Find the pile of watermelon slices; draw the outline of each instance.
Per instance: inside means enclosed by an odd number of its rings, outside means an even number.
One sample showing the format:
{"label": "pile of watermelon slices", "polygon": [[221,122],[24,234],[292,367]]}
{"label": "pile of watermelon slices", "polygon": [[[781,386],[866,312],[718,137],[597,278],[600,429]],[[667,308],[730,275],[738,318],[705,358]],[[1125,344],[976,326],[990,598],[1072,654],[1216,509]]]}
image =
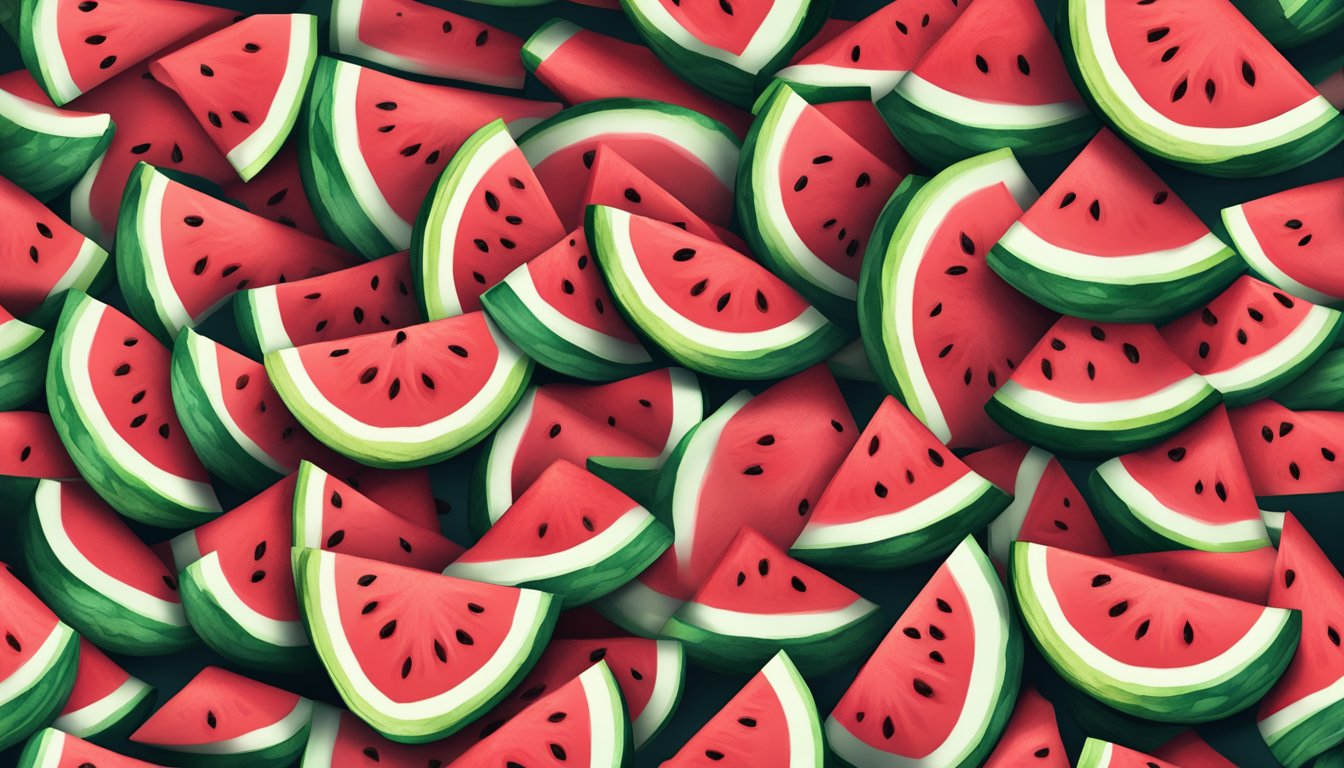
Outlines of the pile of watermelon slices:
{"label": "pile of watermelon slices", "polygon": [[1327,768],[1344,764],[1344,246],[1344,0],[618,0],[330,1],[0,0],[0,673],[0,765],[27,768],[614,768],[618,766],[785,768]]}

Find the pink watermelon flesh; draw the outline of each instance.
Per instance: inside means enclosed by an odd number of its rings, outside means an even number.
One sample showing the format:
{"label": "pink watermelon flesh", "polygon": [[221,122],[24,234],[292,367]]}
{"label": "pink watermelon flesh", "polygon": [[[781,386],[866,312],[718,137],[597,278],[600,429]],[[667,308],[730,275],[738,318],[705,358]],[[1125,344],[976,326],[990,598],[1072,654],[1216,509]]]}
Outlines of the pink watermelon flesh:
{"label": "pink watermelon flesh", "polygon": [[334,515],[333,508],[338,503],[344,503],[348,515],[378,517],[386,510],[420,528],[438,533],[440,529],[436,507],[425,470],[380,471],[367,469],[351,462],[350,466],[364,470],[362,475],[338,474],[325,473],[324,496],[328,501],[324,515]]}
{"label": "pink watermelon flesh", "polygon": [[112,695],[132,677],[103,652],[87,640],[81,638],[77,672],[73,688],[69,698],[61,711],[59,716],[64,716],[101,701]]}
{"label": "pink watermelon flesh", "polygon": [[463,548],[438,533],[417,525],[360,493],[337,479],[323,473],[325,477],[320,531],[317,542],[305,542],[309,546],[317,546],[330,551],[390,562],[431,571],[441,571],[463,553]]}
{"label": "pink watermelon flesh", "polygon": [[443,741],[421,744],[402,744],[385,739],[356,716],[345,710],[340,710],[338,727],[331,753],[330,768],[389,766],[393,768],[441,768],[450,764],[460,753],[453,750],[450,743]]}
{"label": "pink watermelon flesh", "polygon": [[1182,3],[1143,4],[1110,0],[1105,3],[1105,28],[1117,62],[1142,99],[1155,111],[1181,125],[1215,128],[1230,128],[1254,125],[1275,118],[1319,95],[1228,0],[1191,0]]}
{"label": "pink watermelon flesh", "polygon": [[1339,211],[1344,210],[1344,178],[1337,178],[1283,191],[1245,203],[1241,208],[1260,248],[1271,262],[1295,281],[1327,295],[1344,298],[1344,271],[1337,267],[1344,251],[1344,217],[1339,217]]}
{"label": "pink watermelon flesh", "polygon": [[59,752],[53,762],[43,762],[43,768],[119,768],[160,768],[159,766],[123,755],[68,734],[62,733]]}
{"label": "pink watermelon flesh", "polygon": [[727,759],[724,764],[786,766],[806,757],[791,754],[790,726],[777,692],[763,673],[758,671],[734,697],[691,737],[673,757],[662,764],[663,768],[686,768],[716,764]]}
{"label": "pink watermelon flesh", "polygon": [[0,272],[6,276],[0,287],[0,304],[16,315],[23,316],[39,308],[61,282],[85,243],[85,237],[21,188],[0,176],[0,209],[6,213],[0,224]]}
{"label": "pink watermelon flesh", "polygon": [[1241,552],[1210,552],[1187,549],[1133,554],[1116,557],[1116,561],[1128,568],[1166,581],[1256,604],[1267,604],[1276,551],[1273,547],[1267,546]]}
{"label": "pink watermelon flesh", "polygon": [[1107,768],[1187,768],[1184,766],[1157,759],[1153,756],[1113,743]]}
{"label": "pink watermelon flesh", "polygon": [[225,198],[238,201],[250,212],[293,228],[311,237],[322,239],[326,237],[317,221],[303,187],[294,143],[290,142],[256,175],[246,182],[235,178],[223,184],[222,191]]}
{"label": "pink watermelon flesh", "polygon": [[1012,379],[1027,389],[1048,392],[1062,399],[1082,403],[1124,400],[1143,396],[1162,389],[1188,377],[1192,370],[1171,350],[1153,325],[1139,324],[1097,323],[1066,315],[1055,323],[1013,372]]}
{"label": "pink watermelon flesh", "polygon": [[772,0],[740,0],[736,2],[712,3],[690,3],[682,4],[681,0],[659,0],[662,9],[674,24],[702,45],[720,49],[731,54],[740,55],[752,41],[769,13],[773,4]]}
{"label": "pink watermelon flesh", "polygon": [[[97,571],[115,581],[166,602],[180,605],[176,575],[134,533],[123,518],[84,483],[61,483],[60,488],[60,525],[78,553],[92,564]],[[99,585],[89,584],[93,589]]]}
{"label": "pink watermelon flesh", "polygon": [[48,413],[31,411],[0,411],[0,435],[6,435],[5,445],[0,452],[0,476],[31,478],[67,479],[78,478],[79,474],[60,440]]}
{"label": "pink watermelon flesh", "polygon": [[1344,453],[1344,413],[1317,411],[1294,412],[1267,399],[1249,406],[1230,410],[1229,417],[1256,496],[1283,496],[1344,491],[1344,462],[1337,458]]}
{"label": "pink watermelon flesh", "polygon": [[5,634],[5,643],[0,645],[0,681],[8,681],[20,668],[34,657],[60,622],[55,614],[21,582],[17,578],[8,564],[0,563],[0,601],[6,608],[0,615],[0,630]]}
{"label": "pink watermelon flesh", "polygon": [[[398,68],[434,77],[459,80],[506,88],[518,89],[523,87],[526,73],[521,62],[522,39],[506,31],[474,19],[411,0],[364,0],[360,3],[356,37],[361,44],[380,52],[378,58],[397,57],[384,62]],[[355,56],[373,56],[359,50],[342,51]]]}
{"label": "pink watermelon flesh", "polygon": [[548,249],[529,261],[525,266],[539,295],[546,304],[554,308],[564,316],[590,329],[629,343],[638,343],[638,339],[618,311],[598,268],[590,255],[585,232],[580,228],[571,232]]}
{"label": "pink watermelon flesh", "polygon": [[835,18],[831,17],[824,20],[820,29],[795,52],[790,60],[790,64],[795,64],[809,57],[819,49],[855,26],[858,22],[854,20]]}
{"label": "pink watermelon flesh", "polygon": [[[604,723],[593,723],[590,716],[591,709],[586,688],[582,680],[576,676],[558,687],[546,697],[523,710],[467,751],[456,764],[466,766],[520,766],[555,764],[594,765],[596,757],[591,738],[609,726]],[[605,690],[596,690],[593,695],[606,696]]]}
{"label": "pink watermelon flesh", "polygon": [[814,108],[824,117],[900,176],[904,176],[913,170],[914,162],[892,133],[873,102],[866,100],[844,100],[813,104]]}
{"label": "pink watermelon flesh", "polygon": [[1035,768],[1070,768],[1070,763],[1061,738],[1055,710],[1052,704],[1031,687],[1024,687],[1020,693],[1011,718],[999,742],[985,764],[983,768],[1021,768],[1026,765]]}
{"label": "pink watermelon flesh", "polygon": [[1185,768],[1238,768],[1236,764],[1215,750],[1193,730],[1187,730],[1154,751],[1153,756]]}
{"label": "pink watermelon flesh", "polygon": [[788,556],[782,549],[749,526],[744,526],[733,539],[726,550],[691,598],[692,602],[720,609],[745,613],[820,613],[840,611],[862,599],[858,594],[821,572]]}
{"label": "pink watermelon flesh", "polygon": [[[970,3],[941,0],[893,0],[856,24],[840,32],[809,55],[795,58],[795,64],[818,65],[890,72],[889,81],[893,86],[900,75],[911,70],[926,52],[948,29]],[[871,94],[874,99],[884,96],[885,92]]]}
{"label": "pink watermelon flesh", "polygon": [[300,704],[301,698],[297,695],[215,666],[206,666],[176,694],[162,705],[130,738],[132,742],[166,748],[206,745],[235,738],[280,721]]}

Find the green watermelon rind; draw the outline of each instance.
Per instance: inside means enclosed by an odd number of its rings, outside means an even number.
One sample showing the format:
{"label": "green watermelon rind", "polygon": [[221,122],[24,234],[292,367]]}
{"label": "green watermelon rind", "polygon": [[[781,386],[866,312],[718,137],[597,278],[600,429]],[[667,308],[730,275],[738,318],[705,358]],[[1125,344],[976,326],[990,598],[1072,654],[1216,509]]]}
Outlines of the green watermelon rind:
{"label": "green watermelon rind", "polygon": [[1344,4],[1336,1],[1283,3],[1278,0],[1239,0],[1235,4],[1238,10],[1277,48],[1281,50],[1300,46],[1315,40],[1328,39],[1327,35],[1333,31],[1337,31],[1344,22]]}
{"label": "green watermelon rind", "polygon": [[[1222,525],[1200,521],[1178,511],[1165,508],[1155,499],[1142,499],[1144,506],[1151,504],[1153,509],[1145,510],[1127,501],[1113,483],[1132,484],[1140,494],[1144,491],[1141,482],[1124,469],[1118,458],[1109,460],[1098,467],[1089,475],[1088,486],[1093,502],[1091,507],[1099,521],[1109,524],[1106,529],[1110,542],[1127,544],[1127,551],[1140,552],[1192,549],[1215,552],[1242,552],[1272,545],[1258,515],[1250,522],[1259,525],[1258,535],[1229,537],[1216,533]],[[1193,533],[1201,528],[1208,529],[1210,535],[1200,536]],[[1184,526],[1191,531],[1181,531],[1175,526]],[[1170,524],[1164,525],[1163,518],[1167,518]]]}
{"label": "green watermelon rind", "polygon": [[124,697],[120,704],[105,714],[100,708],[108,699],[103,699],[90,703],[90,707],[99,708],[98,713],[101,717],[95,722],[84,722],[77,718],[83,711],[68,712],[59,716],[51,723],[52,727],[79,738],[101,745],[111,744],[125,739],[141,724],[146,721],[156,705],[157,692],[155,688],[135,678],[131,678],[127,681],[139,684],[127,697],[121,688],[107,697]]}
{"label": "green watermelon rind", "polygon": [[104,152],[111,142],[116,128],[107,113],[80,115],[63,114],[51,105],[28,101],[0,89],[0,174],[26,190],[41,202],[51,200],[64,190],[74,185]]}
{"label": "green watermelon rind", "polygon": [[[1048,546],[1018,542],[1013,545],[1009,566],[1009,578],[1023,623],[1047,662],[1069,683],[1107,705],[1128,714],[1161,722],[1196,724],[1220,719],[1246,708],[1267,693],[1292,660],[1301,630],[1301,614],[1295,611],[1267,607],[1256,626],[1265,625],[1260,634],[1270,634],[1258,646],[1242,652],[1243,658],[1232,658],[1214,668],[1212,659],[1198,665],[1203,679],[1181,683],[1179,669],[1135,667],[1116,663],[1116,668],[1148,669],[1151,680],[1145,684],[1121,679],[1096,662],[1103,655],[1089,644],[1088,650],[1077,650],[1061,633],[1062,627],[1077,632],[1056,606],[1053,610],[1042,603],[1042,591],[1056,601],[1040,573]],[[1033,568],[1032,559],[1040,559],[1042,564]]]}
{"label": "green watermelon rind", "polygon": [[42,329],[15,318],[0,324],[0,410],[11,410],[24,405],[35,398],[41,391],[51,343],[50,338]]}
{"label": "green watermelon rind", "polygon": [[[1280,389],[1305,373],[1334,346],[1344,327],[1344,315],[1333,309],[1317,305],[1311,308],[1306,318],[1287,337],[1271,348],[1238,364],[1238,368],[1249,368],[1251,363],[1256,363],[1250,375],[1233,376],[1234,371],[1205,373],[1209,382],[1222,393],[1223,401],[1230,407],[1246,405],[1272,395]],[[1298,334],[1299,328],[1309,334]],[[1313,329],[1308,323],[1314,323],[1317,327]]]}
{"label": "green watermelon rind", "polygon": [[[72,692],[75,681],[80,647],[78,634],[65,623],[58,621],[38,652],[5,680],[5,698],[0,699],[0,750],[5,750],[21,741],[56,717]],[[8,690],[20,672],[31,674],[31,680],[21,689],[12,693]],[[29,668],[36,661],[41,668]]]}
{"label": "green watermelon rind", "polygon": [[1086,739],[1077,764],[1077,768],[1110,768],[1118,764],[1113,759],[1112,751],[1115,745],[1110,742],[1089,736]]}
{"label": "green watermelon rind", "polygon": [[[1344,701],[1336,700],[1325,706],[1280,727],[1276,727],[1277,723],[1267,725],[1267,720],[1262,719],[1257,723],[1261,736],[1276,759],[1289,768],[1298,768],[1310,762],[1312,758],[1326,750],[1339,744],[1341,732],[1344,728]],[[1319,760],[1313,764],[1314,768],[1321,768],[1323,762]],[[1282,714],[1282,709],[1271,716]]]}
{"label": "green watermelon rind", "polygon": [[300,620],[285,623],[288,643],[265,637],[258,624],[274,627],[282,622],[264,617],[255,618],[243,615],[250,612],[224,579],[216,552],[211,552],[186,567],[180,577],[181,598],[188,620],[207,646],[223,657],[240,666],[263,671],[278,669],[309,669],[317,667],[317,661]]}
{"label": "green watermelon rind", "polygon": [[[152,254],[164,255],[164,244],[159,232],[143,231],[157,220],[168,178],[157,172],[154,166],[141,162],[132,170],[124,189],[116,224],[116,241],[115,264],[117,280],[131,317],[161,340],[171,343],[180,327],[195,326],[195,319],[187,315],[162,262],[151,263]],[[152,208],[149,198],[157,188],[157,202]]]}
{"label": "green watermelon rind", "polygon": [[[54,27],[58,13],[53,9],[41,9],[43,5],[53,6],[57,0],[15,0],[10,6],[18,5],[17,35],[14,41],[17,45],[24,64],[37,82],[58,108],[78,97],[83,92],[71,77],[66,63],[68,58],[61,45]],[[59,78],[55,70],[58,66],[61,70]]]}
{"label": "green watermelon rind", "polygon": [[1326,353],[1302,374],[1273,393],[1272,399],[1293,411],[1312,410],[1344,411],[1344,350],[1331,350]]}

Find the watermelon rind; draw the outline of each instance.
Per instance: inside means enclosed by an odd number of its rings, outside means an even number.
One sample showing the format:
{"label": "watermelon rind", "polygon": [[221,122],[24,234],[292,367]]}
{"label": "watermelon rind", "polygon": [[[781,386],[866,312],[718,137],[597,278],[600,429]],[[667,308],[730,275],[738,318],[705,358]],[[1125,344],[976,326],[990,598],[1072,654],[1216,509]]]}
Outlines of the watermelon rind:
{"label": "watermelon rind", "polygon": [[70,290],[67,296],[56,330],[46,378],[48,404],[61,438],[84,478],[102,495],[116,497],[118,511],[139,521],[167,528],[181,528],[197,525],[219,514],[222,509],[211,485],[174,475],[150,463],[117,433],[98,404],[88,364],[93,336],[104,312],[110,307],[80,291]]}
{"label": "watermelon rind", "polygon": [[1270,174],[1308,163],[1344,140],[1344,117],[1320,95],[1277,117],[1252,126],[1216,130],[1177,123],[1158,112],[1143,99],[1117,61],[1106,31],[1105,16],[1107,0],[1070,0],[1061,6],[1062,17],[1056,29],[1062,38],[1062,51],[1076,82],[1108,122],[1127,139],[1152,154],[1192,171],[1214,176],[1238,178]]}
{"label": "watermelon rind", "polygon": [[1111,768],[1115,744],[1092,737],[1088,737],[1085,742],[1077,764],[1077,768]]}
{"label": "watermelon rind", "polygon": [[78,710],[61,714],[51,723],[52,727],[79,738],[103,744],[122,739],[147,719],[155,705],[157,694],[155,688],[132,675],[114,691]]}
{"label": "watermelon rind", "polygon": [[1344,350],[1331,350],[1298,377],[1274,393],[1272,399],[1293,411],[1314,410],[1344,410]]}
{"label": "watermelon rind", "polygon": [[1297,298],[1328,307],[1344,307],[1344,297],[1328,294],[1303,284],[1282,270],[1266,252],[1245,213],[1244,203],[1221,209],[1221,219],[1233,243],[1252,273]]}
{"label": "watermelon rind", "polygon": [[180,593],[187,618],[205,644],[222,656],[241,666],[263,670],[303,668],[315,666],[316,659],[301,621],[278,620],[261,614],[248,606],[230,585],[222,569],[218,552],[210,552],[186,567],[180,576]]}
{"label": "watermelon rind", "polygon": [[92,642],[111,652],[137,656],[160,655],[188,649],[198,644],[198,638],[189,623],[180,603],[168,601],[142,591],[107,574],[77,548],[62,524],[61,504],[63,499],[60,481],[44,480],[39,482],[25,523],[24,553],[35,591],[49,606]]}
{"label": "watermelon rind", "polygon": [[40,201],[49,200],[76,182],[104,151],[111,142],[115,127],[107,113],[73,113],[58,109],[49,103],[41,103],[22,98],[0,87],[0,174],[26,190]]}
{"label": "watermelon rind", "polygon": [[50,347],[50,339],[42,329],[12,317],[0,323],[0,410],[10,410],[28,403],[42,391],[44,373]]}
{"label": "watermelon rind", "polygon": [[153,754],[163,762],[195,768],[284,768],[291,765],[302,752],[308,739],[314,702],[300,696],[293,709],[282,718],[232,738],[198,744],[149,745]]}
{"label": "watermelon rind", "polygon": [[1338,679],[1333,684],[1257,722],[1261,737],[1279,762],[1291,768],[1299,768],[1310,763],[1314,768],[1320,768],[1325,764],[1321,759],[1311,764],[1311,760],[1325,744],[1335,745],[1339,743],[1341,723],[1344,719],[1344,702],[1338,699]]}
{"label": "watermelon rind", "polygon": [[79,657],[79,636],[66,624],[58,621],[52,631],[31,658],[0,682],[0,751],[25,739],[30,733],[47,723],[59,713],[73,689]]}
{"label": "watermelon rind", "polygon": [[1296,47],[1317,39],[1328,39],[1331,32],[1337,32],[1344,23],[1344,4],[1336,0],[1314,0],[1306,2],[1283,3],[1278,0],[1235,0],[1234,4],[1268,40],[1281,50]]}
{"label": "watermelon rind", "polygon": [[655,685],[643,710],[638,717],[633,718],[631,724],[633,743],[637,750],[660,734],[671,719],[680,704],[685,685],[686,669],[685,649],[680,642],[659,639],[656,643],[655,670]]}
{"label": "watermelon rind", "polygon": [[1335,345],[1344,327],[1344,315],[1334,309],[1314,304],[1297,327],[1273,347],[1228,369],[1205,374],[1205,379],[1222,393],[1224,401],[1230,406],[1249,404],[1272,394],[1307,371]]}
{"label": "watermelon rind", "polygon": [[1114,458],[1100,464],[1089,477],[1088,486],[1094,502],[1092,508],[1099,518],[1109,523],[1131,547],[1147,551],[1167,550],[1176,547],[1218,552],[1241,552],[1271,545],[1261,519],[1221,523],[1205,522],[1162,504],[1155,495],[1127,470],[1119,458]]}
{"label": "watermelon rind", "polygon": [[1301,615],[1295,611],[1266,607],[1258,620],[1233,647],[1218,657],[1188,667],[1144,667],[1120,663],[1098,649],[1072,625],[1062,611],[1046,575],[1047,546],[1019,542],[1012,547],[1009,578],[1024,623],[1047,661],[1069,683],[1115,709],[1143,718],[1175,723],[1200,723],[1220,719],[1247,707],[1266,693],[1290,663],[1300,635]]}
{"label": "watermelon rind", "polygon": [[[22,751],[16,758],[15,768],[50,768],[62,766],[67,739],[79,738],[73,734],[68,734],[58,727],[54,725],[43,729],[29,738]],[[143,768],[150,765],[139,761],[132,762],[130,758],[123,758],[129,768]],[[124,764],[120,763],[109,768],[120,768]],[[81,765],[93,765],[93,763],[84,763]]]}

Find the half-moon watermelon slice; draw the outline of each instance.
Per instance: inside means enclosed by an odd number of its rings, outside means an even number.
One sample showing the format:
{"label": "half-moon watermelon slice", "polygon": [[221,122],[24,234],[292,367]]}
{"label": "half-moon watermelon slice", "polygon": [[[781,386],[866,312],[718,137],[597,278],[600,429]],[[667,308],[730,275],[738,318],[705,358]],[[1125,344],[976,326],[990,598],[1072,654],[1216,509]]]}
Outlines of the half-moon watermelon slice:
{"label": "half-moon watermelon slice", "polygon": [[998,743],[983,768],[1021,768],[1026,765],[1035,768],[1070,768],[1070,763],[1061,738],[1054,706],[1032,687],[1024,686],[1020,692],[1011,717]]}
{"label": "half-moon watermelon slice", "polygon": [[1185,768],[1183,766],[1157,759],[1150,755],[1093,737],[1087,737],[1076,768]]}
{"label": "half-moon watermelon slice", "polygon": [[1247,707],[1264,695],[1287,667],[1299,637],[1302,619],[1296,611],[1261,606],[1175,584],[1129,569],[1115,560],[1093,557],[1033,543],[1014,543],[1010,568],[1012,585],[1025,625],[1048,662],[1066,681],[1107,705],[1139,717],[1171,723],[1198,723],[1219,719]]}
{"label": "half-moon watermelon slice", "polygon": [[1344,227],[1337,214],[1344,206],[1344,177],[1293,188],[1223,209],[1221,217],[1238,251],[1254,273],[1292,295],[1319,304],[1336,307],[1344,306],[1344,280],[1340,271],[1331,267],[1344,253]]}
{"label": "half-moon watermelon slice", "polygon": [[1274,497],[1300,497],[1310,494],[1331,494],[1344,491],[1344,462],[1338,458],[1344,454],[1344,413],[1325,411],[1292,411],[1270,400],[1264,400],[1245,407],[1229,410],[1229,417],[1254,490],[1261,503],[1282,511],[1282,504],[1306,500],[1285,498],[1276,501]]}
{"label": "half-moon watermelon slice", "polygon": [[421,744],[403,744],[386,739],[348,711],[315,701],[309,735],[300,762],[301,768],[347,768],[352,766],[381,765],[414,768],[449,765],[456,755],[450,743],[443,741]]}
{"label": "half-moon watermelon slice", "polygon": [[7,640],[0,648],[0,749],[7,749],[56,716],[70,695],[75,681],[80,645],[78,635],[55,614],[17,578],[8,564],[0,563],[0,597],[5,607],[0,624]]}
{"label": "half-moon watermelon slice", "polygon": [[[7,276],[0,288],[0,304],[13,313],[44,324],[57,312],[65,289],[99,292],[113,275],[107,251],[76,230],[24,190],[0,175],[0,206],[7,212],[0,226],[0,270]],[[0,106],[5,97],[0,92]]]}
{"label": "half-moon watermelon slice", "polygon": [[845,766],[916,764],[946,766],[978,765],[988,756],[1008,722],[1018,691],[1023,652],[1022,641],[997,572],[974,540],[968,537],[933,575],[862,668],[825,723],[828,750]]}
{"label": "half-moon watermelon slice", "polygon": [[[78,471],[70,459],[48,414],[36,411],[2,411],[0,415],[0,433],[9,437],[8,443],[0,452],[0,501],[14,510],[25,510],[40,479],[64,480],[80,478]],[[16,513],[11,521],[0,523],[0,531],[8,531],[9,522],[18,522]]]}
{"label": "half-moon watermelon slice", "polygon": [[92,739],[104,742],[124,737],[145,721],[154,705],[156,695],[155,689],[143,681],[129,674],[88,640],[81,639],[75,683],[69,698],[52,724],[53,727],[79,739]]}
{"label": "half-moon watermelon slice", "polygon": [[51,336],[44,330],[14,317],[7,309],[0,305],[0,411],[23,406],[35,398],[42,391],[43,373],[51,346]]}
{"label": "half-moon watermelon slice", "polygon": [[1103,128],[1027,212],[1007,230],[987,256],[988,264],[1005,280],[1035,300],[1059,312],[1099,320],[1126,322],[1151,322],[1170,318],[1213,297],[1243,269],[1240,260],[1133,151],[1110,131]]}
{"label": "half-moon watermelon slice", "polygon": [[1318,157],[1344,139],[1344,118],[1283,57],[1228,0],[1192,0],[1180,3],[1140,4],[1123,0],[1067,0],[1059,26],[1065,54],[1079,84],[1109,123],[1121,134],[1146,151],[1202,174],[1237,177],[1266,175],[1294,167]]}
{"label": "half-moon watermelon slice", "polygon": [[38,200],[47,201],[76,182],[103,151],[111,140],[115,129],[108,114],[83,112],[73,109],[57,109],[29,72],[23,68],[0,75],[0,136],[4,137],[0,151],[0,176],[26,190]]}

